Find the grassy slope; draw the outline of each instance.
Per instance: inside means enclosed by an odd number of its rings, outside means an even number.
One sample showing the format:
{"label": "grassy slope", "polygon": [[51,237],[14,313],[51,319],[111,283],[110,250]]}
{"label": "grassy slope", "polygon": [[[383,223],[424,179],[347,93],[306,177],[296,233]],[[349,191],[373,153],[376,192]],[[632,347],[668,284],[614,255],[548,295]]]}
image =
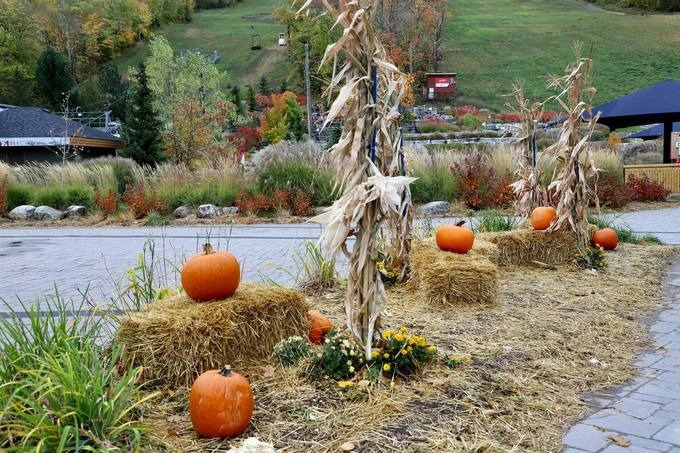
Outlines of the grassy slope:
{"label": "grassy slope", "polygon": [[[231,77],[240,83],[251,83],[256,84],[263,75],[274,81],[273,88],[278,87],[278,82],[286,73],[285,48],[277,46],[278,34],[285,31],[284,27],[273,22],[271,15],[272,11],[280,2],[279,0],[247,0],[234,7],[210,10],[195,13],[190,24],[176,24],[165,26],[158,32],[166,37],[175,51],[188,50],[200,50],[205,53],[210,53],[214,50],[218,51],[222,58],[218,66],[219,70],[227,71]],[[121,70],[126,70],[129,66],[137,64],[148,55],[146,43],[139,43],[117,62]],[[251,51],[251,37],[252,33],[260,33],[263,49],[259,51]]]}
{"label": "grassy slope", "polygon": [[599,92],[595,101],[603,102],[668,78],[680,79],[680,60],[677,56],[680,43],[680,15],[627,15],[598,11],[572,0],[453,0],[449,3],[454,14],[446,24],[445,61],[440,65],[440,70],[451,70],[458,73],[459,87],[465,98],[462,102],[472,102],[501,110],[509,99],[502,96],[512,91],[512,81],[520,79],[525,81],[529,95],[543,99],[551,93],[545,88],[545,76],[551,73],[561,73],[567,63],[573,59],[572,42],[577,39],[583,40],[589,47],[592,42],[595,65],[594,83]]}

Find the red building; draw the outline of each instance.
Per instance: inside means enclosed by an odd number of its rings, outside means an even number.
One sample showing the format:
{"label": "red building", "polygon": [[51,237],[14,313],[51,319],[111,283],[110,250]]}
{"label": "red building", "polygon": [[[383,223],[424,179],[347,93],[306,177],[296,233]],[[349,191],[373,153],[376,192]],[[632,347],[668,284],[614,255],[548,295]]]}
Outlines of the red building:
{"label": "red building", "polygon": [[426,73],[426,83],[423,89],[423,94],[428,100],[443,99],[449,99],[457,93],[456,82],[456,73]]}

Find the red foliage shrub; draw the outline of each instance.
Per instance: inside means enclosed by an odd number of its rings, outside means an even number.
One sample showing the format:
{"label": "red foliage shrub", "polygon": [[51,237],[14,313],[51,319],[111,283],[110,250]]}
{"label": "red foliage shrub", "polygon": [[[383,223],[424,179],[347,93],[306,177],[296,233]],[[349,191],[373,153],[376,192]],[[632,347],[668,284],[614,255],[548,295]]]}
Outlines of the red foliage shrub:
{"label": "red foliage shrub", "polygon": [[168,207],[165,203],[158,199],[157,194],[154,190],[146,190],[143,183],[141,183],[134,187],[128,182],[123,196],[123,200],[133,211],[135,215],[135,218],[140,219],[145,217],[152,212],[160,212]]}
{"label": "red foliage shrub", "polygon": [[457,163],[450,169],[458,180],[457,188],[455,192],[456,197],[469,208],[476,209],[502,207],[509,205],[512,201],[512,189],[508,186],[511,182],[507,176],[501,176],[497,175],[486,153],[476,151],[465,157],[463,164]]}
{"label": "red foliage shrub", "polygon": [[631,176],[625,185],[631,190],[631,199],[634,201],[662,201],[666,199],[670,193],[670,191],[666,190],[662,185],[654,181],[651,181],[645,174],[641,177]]}
{"label": "red foliage shrub", "polygon": [[297,97],[297,101],[300,106],[306,106],[307,100],[306,96],[302,95],[303,94],[298,94]]}
{"label": "red foliage shrub", "polygon": [[452,114],[456,117],[461,117],[467,114],[480,117],[483,116],[476,107],[472,106],[464,106],[462,107],[456,107],[452,108]]}
{"label": "red foliage shrub", "polygon": [[230,134],[227,140],[236,147],[238,152],[238,160],[240,161],[242,157],[252,150],[257,150],[261,146],[262,140],[262,136],[259,128],[257,128],[246,126],[239,126],[235,132]]}
{"label": "red foliage shrub", "polygon": [[263,195],[249,195],[242,191],[236,200],[235,204],[241,212],[247,215],[255,215],[272,212],[274,209],[270,197]]}
{"label": "red foliage shrub", "polygon": [[272,106],[273,104],[272,99],[268,96],[260,94],[256,94],[256,103],[258,107],[258,108],[263,110]]}
{"label": "red foliage shrub", "polygon": [[5,174],[5,176],[0,184],[0,215],[4,215],[7,214],[8,208],[7,196],[7,192],[9,187],[9,176]]}
{"label": "red foliage shrub", "polygon": [[94,204],[106,215],[112,215],[118,211],[119,196],[117,191],[110,189],[105,192],[98,190],[100,189],[95,188],[94,195]]}
{"label": "red foliage shrub", "polygon": [[628,186],[622,183],[617,175],[610,173],[604,173],[598,177],[596,188],[596,192],[601,205],[613,208],[621,208],[630,202],[632,197],[632,191]]}
{"label": "red foliage shrub", "polygon": [[290,212],[291,204],[291,196],[289,191],[285,189],[273,192],[271,196],[271,204],[275,210],[280,211],[285,210]]}
{"label": "red foliage shrub", "polygon": [[292,211],[293,214],[299,216],[308,216],[312,214],[312,199],[310,195],[302,191],[296,191],[293,202]]}
{"label": "red foliage shrub", "polygon": [[521,121],[520,115],[513,113],[507,113],[505,114],[501,114],[497,115],[497,120],[508,123],[516,123]]}
{"label": "red foliage shrub", "polygon": [[555,111],[543,111],[540,120],[540,122],[546,123],[551,122],[557,119],[559,114]]}

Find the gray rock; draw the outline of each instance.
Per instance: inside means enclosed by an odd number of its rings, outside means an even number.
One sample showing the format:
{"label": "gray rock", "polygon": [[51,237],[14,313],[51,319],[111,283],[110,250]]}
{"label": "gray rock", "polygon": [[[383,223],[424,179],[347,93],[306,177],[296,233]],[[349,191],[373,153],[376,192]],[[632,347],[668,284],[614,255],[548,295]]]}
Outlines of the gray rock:
{"label": "gray rock", "polygon": [[34,211],[32,217],[37,220],[59,220],[63,218],[64,214],[63,212],[48,206],[38,206]]}
{"label": "gray rock", "polygon": [[222,214],[225,215],[234,215],[239,213],[240,211],[239,207],[231,206],[230,207],[226,207],[222,208]]}
{"label": "gray rock", "polygon": [[77,205],[71,205],[65,210],[63,214],[64,218],[78,217],[85,216],[87,213],[87,209],[85,206]]}
{"label": "gray rock", "polygon": [[173,217],[175,218],[182,219],[187,217],[190,215],[190,211],[187,207],[183,206],[180,206],[173,211]]}
{"label": "gray rock", "polygon": [[220,215],[220,209],[213,204],[206,204],[198,207],[196,215],[197,217],[202,219],[207,218],[211,218],[216,217]]}
{"label": "gray rock", "polygon": [[33,205],[21,205],[14,208],[8,215],[10,219],[17,220],[26,220],[31,218],[33,214],[36,209]]}
{"label": "gray rock", "polygon": [[426,204],[417,208],[416,214],[420,215],[429,216],[445,215],[449,213],[450,209],[450,203],[443,201],[435,201]]}

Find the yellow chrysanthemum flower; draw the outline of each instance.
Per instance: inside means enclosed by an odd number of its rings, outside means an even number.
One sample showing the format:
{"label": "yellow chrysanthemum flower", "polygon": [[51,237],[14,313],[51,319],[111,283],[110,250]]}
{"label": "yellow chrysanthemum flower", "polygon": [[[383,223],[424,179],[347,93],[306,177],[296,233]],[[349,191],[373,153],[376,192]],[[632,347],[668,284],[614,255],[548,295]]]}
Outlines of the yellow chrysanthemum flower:
{"label": "yellow chrysanthemum flower", "polygon": [[398,332],[395,336],[394,334],[394,339],[399,342],[404,341],[405,337],[403,334],[399,333]]}
{"label": "yellow chrysanthemum flower", "polygon": [[389,359],[390,357],[391,356],[387,353],[384,353],[383,356],[385,359]]}
{"label": "yellow chrysanthemum flower", "polygon": [[408,327],[404,326],[403,325],[400,329],[400,332],[405,333],[407,333],[409,331]]}
{"label": "yellow chrysanthemum flower", "polygon": [[387,372],[391,370],[391,368],[390,364],[386,363],[383,366],[383,370]]}

